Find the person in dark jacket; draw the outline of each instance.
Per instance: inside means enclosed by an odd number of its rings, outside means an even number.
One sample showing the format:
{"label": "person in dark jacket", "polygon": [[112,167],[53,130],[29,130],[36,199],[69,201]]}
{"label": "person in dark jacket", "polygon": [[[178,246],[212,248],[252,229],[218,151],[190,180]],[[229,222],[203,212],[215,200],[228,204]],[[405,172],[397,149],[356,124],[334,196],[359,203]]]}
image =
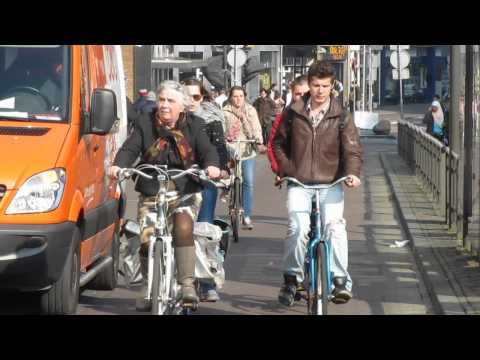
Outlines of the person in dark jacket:
{"label": "person in dark jacket", "polygon": [[[224,135],[225,119],[222,111],[215,106],[210,100],[208,94],[200,81],[196,79],[187,79],[184,84],[191,99],[191,104],[188,110],[205,121],[207,134],[212,144],[216,147],[218,154],[223,178],[228,177],[228,154]],[[217,188],[212,184],[207,184],[202,193],[202,204],[197,221],[200,222],[207,222],[213,224],[218,193]],[[214,302],[219,300],[219,296],[214,282],[206,281],[200,281],[200,301]]]}
{"label": "person in dark jacket", "polygon": [[135,124],[138,119],[140,115],[134,108],[132,103],[128,96],[126,97],[127,111],[127,115],[128,133],[130,134],[133,130],[135,126]]}
{"label": "person in dark jacket", "polygon": [[[273,148],[278,164],[278,173],[280,177],[293,177],[306,184],[329,184],[344,176],[349,177],[345,183],[347,187],[354,188],[361,185],[360,177],[363,161],[363,151],[358,132],[351,115],[346,112],[332,93],[335,76],[334,67],[329,62],[321,61],[313,64],[308,71],[309,92],[283,113],[285,118],[280,124],[273,140]],[[310,228],[310,214],[312,201],[315,197],[314,191],[292,184],[288,186],[287,204],[289,217],[288,229],[283,268],[284,282],[279,294],[279,301],[286,306],[293,305],[298,285],[304,281],[304,263]],[[342,183],[328,190],[320,190],[320,203],[322,224],[330,238],[332,256],[331,268],[335,288],[333,294],[335,303],[345,303],[351,299],[352,281],[348,272],[348,248],[346,222],[343,217],[344,203],[344,191]]]}
{"label": "person in dark jacket", "polygon": [[[141,163],[149,163],[163,165],[168,165],[168,169],[185,169],[196,163],[207,170],[210,178],[216,178],[220,177],[219,161],[216,149],[211,143],[206,133],[204,121],[187,111],[190,102],[183,86],[173,81],[164,81],[157,90],[158,108],[155,113],[141,115],[134,130],[117,153],[114,164],[109,170],[109,175],[113,178],[118,178],[120,168],[131,167],[138,157],[141,156]],[[197,216],[201,201],[202,184],[189,177],[183,177],[170,183],[170,188],[179,191],[181,196],[189,194],[194,194],[187,199],[169,206],[169,218],[172,222],[177,270],[177,281],[181,286],[182,301],[189,303],[198,301],[194,283],[195,259],[195,250],[193,236],[193,224]],[[142,275],[144,282],[143,295],[146,292],[148,271],[148,234],[153,224],[149,224],[147,214],[152,211],[158,190],[158,182],[139,177],[135,189],[140,192],[139,205],[139,222],[142,229],[140,256]],[[143,296],[137,302],[137,309],[141,311],[148,310],[152,304]]]}
{"label": "person in dark jacket", "polygon": [[256,99],[252,105],[257,111],[261,126],[262,126],[262,133],[264,141],[264,146],[267,143],[271,129],[273,121],[276,115],[276,108],[277,106],[275,102],[268,94],[267,89],[261,89],[260,93],[260,97]]}
{"label": "person in dark jacket", "polygon": [[146,103],[147,99],[148,91],[147,89],[140,89],[138,92],[139,97],[136,100],[133,104],[133,106],[134,110],[138,113],[141,113],[141,110]]}
{"label": "person in dark jacket", "polygon": [[140,111],[143,113],[152,113],[156,111],[157,104],[156,101],[156,96],[155,92],[151,91],[150,90],[147,95],[145,104],[141,107]]}

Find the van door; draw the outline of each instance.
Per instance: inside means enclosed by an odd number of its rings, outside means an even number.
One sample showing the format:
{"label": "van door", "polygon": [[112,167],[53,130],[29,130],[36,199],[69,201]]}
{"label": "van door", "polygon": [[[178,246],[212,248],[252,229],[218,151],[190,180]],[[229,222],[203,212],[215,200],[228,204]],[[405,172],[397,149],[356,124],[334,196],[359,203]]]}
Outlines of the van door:
{"label": "van door", "polygon": [[96,251],[94,237],[97,231],[97,223],[95,219],[95,210],[96,206],[95,197],[95,181],[96,173],[95,153],[96,141],[95,136],[88,133],[90,127],[89,123],[90,101],[91,94],[89,62],[90,62],[87,46],[81,46],[81,110],[82,114],[81,119],[81,137],[79,145],[79,162],[77,166],[79,184],[84,200],[85,224],[83,240],[81,247],[81,269],[83,270],[94,261]]}
{"label": "van door", "polygon": [[[108,248],[109,242],[113,235],[116,211],[115,190],[115,182],[107,176],[107,169],[113,161],[115,155],[117,151],[117,144],[115,140],[116,133],[118,132],[118,121],[113,127],[110,134],[104,135],[92,135],[92,154],[95,182],[94,203],[96,207],[96,213],[98,217],[98,231],[93,242],[95,243],[95,252],[100,253]],[[117,96],[117,110],[118,108],[118,103],[122,101],[115,89],[115,85],[123,72],[113,61],[114,51],[114,46],[110,45],[90,45],[88,48],[90,83],[90,92],[92,93],[95,88],[105,88],[113,90]]]}

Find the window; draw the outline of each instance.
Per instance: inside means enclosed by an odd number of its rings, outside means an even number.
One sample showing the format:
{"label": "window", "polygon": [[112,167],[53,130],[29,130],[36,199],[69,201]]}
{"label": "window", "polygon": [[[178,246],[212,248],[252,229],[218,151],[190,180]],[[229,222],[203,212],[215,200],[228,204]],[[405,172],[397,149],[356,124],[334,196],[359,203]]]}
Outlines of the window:
{"label": "window", "polygon": [[182,58],[196,60],[203,60],[203,52],[179,52],[179,57]]}
{"label": "window", "polygon": [[172,57],[174,56],[174,52],[173,45],[153,45],[153,58],[167,58]]}
{"label": "window", "polygon": [[268,51],[261,51],[260,54],[260,63],[264,65],[266,67],[271,67],[272,59],[272,52]]}
{"label": "window", "polygon": [[43,121],[59,121],[66,120],[68,112],[68,106],[70,71],[70,47],[58,45],[37,45],[33,46],[11,45],[2,45],[0,49],[0,116],[4,118],[27,119]]}

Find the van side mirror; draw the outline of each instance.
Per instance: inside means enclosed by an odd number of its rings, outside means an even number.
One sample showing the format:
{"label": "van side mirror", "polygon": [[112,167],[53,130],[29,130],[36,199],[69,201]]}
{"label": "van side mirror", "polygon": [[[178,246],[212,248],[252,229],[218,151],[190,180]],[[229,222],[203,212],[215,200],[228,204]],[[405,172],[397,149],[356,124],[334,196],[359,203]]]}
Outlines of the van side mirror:
{"label": "van side mirror", "polygon": [[90,112],[91,126],[90,133],[100,135],[105,135],[109,133],[117,117],[117,102],[115,93],[111,90],[98,88],[93,91],[91,102],[91,114]]}

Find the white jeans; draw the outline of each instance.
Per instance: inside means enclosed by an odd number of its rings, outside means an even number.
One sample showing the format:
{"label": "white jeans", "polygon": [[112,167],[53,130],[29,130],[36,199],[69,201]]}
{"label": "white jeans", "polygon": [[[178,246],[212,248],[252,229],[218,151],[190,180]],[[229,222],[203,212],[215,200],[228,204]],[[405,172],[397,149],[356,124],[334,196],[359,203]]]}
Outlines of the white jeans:
{"label": "white jeans", "polygon": [[[315,198],[315,190],[307,190],[295,185],[288,185],[287,205],[289,221],[284,253],[284,273],[296,276],[298,284],[304,280],[304,263],[309,239],[310,225],[310,216],[312,208],[312,202]],[[347,281],[346,285],[347,289],[351,291],[352,285],[352,280],[347,271],[348,263],[348,247],[346,226],[346,222],[343,217],[344,205],[344,193],[342,183],[330,189],[324,189],[320,191],[320,204],[321,220],[328,235],[330,248],[330,269],[334,277],[346,277]]]}

